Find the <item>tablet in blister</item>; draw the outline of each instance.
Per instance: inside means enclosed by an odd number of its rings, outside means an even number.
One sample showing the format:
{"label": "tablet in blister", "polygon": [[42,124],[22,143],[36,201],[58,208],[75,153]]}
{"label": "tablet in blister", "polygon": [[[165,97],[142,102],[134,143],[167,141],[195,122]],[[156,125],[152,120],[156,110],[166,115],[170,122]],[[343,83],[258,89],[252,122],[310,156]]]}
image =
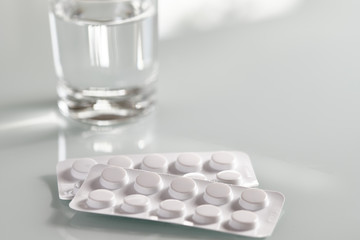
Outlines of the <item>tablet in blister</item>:
{"label": "tablet in blister", "polygon": [[67,159],[58,163],[57,168],[58,187],[60,199],[64,199],[68,200],[72,199],[84,179],[85,179],[90,168],[97,163],[126,168],[131,168],[140,169],[153,172],[164,173],[212,181],[215,181],[247,187],[255,187],[259,185],[255,175],[249,156],[243,152],[235,151],[219,151],[216,152],[180,153],[144,154],[132,155],[99,156],[90,158]]}
{"label": "tablet in blister", "polygon": [[[83,184],[70,204],[71,208],[79,211],[157,221],[172,223],[251,237],[265,237],[270,236],[279,218],[284,201],[284,196],[278,192],[243,187],[239,186],[184,177],[135,169],[125,169],[120,167],[98,164],[92,168]],[[115,172],[119,172],[119,177],[112,177]]]}

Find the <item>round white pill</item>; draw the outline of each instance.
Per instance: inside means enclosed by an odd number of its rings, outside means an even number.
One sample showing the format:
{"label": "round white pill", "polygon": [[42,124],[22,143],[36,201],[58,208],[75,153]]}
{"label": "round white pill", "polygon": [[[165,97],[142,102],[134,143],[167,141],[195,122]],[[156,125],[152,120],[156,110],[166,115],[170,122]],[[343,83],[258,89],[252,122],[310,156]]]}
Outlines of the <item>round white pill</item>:
{"label": "round white pill", "polygon": [[164,156],[157,154],[151,154],[153,155],[149,155],[145,156],[141,164],[141,169],[149,171],[158,172],[166,172],[168,164],[167,160]]}
{"label": "round white pill", "polygon": [[121,209],[128,213],[139,213],[147,211],[150,207],[151,203],[149,198],[146,196],[145,196],[138,194],[134,194],[132,195],[126,196],[122,205],[121,204]]}
{"label": "round white pill", "polygon": [[183,200],[189,199],[197,193],[197,187],[195,182],[193,179],[185,177],[178,177],[171,182],[169,188],[169,192],[170,196],[176,199]]}
{"label": "round white pill", "polygon": [[197,171],[201,170],[202,164],[202,162],[201,157],[195,154],[191,153],[185,153],[179,155],[175,163],[175,166],[177,170],[183,173],[197,172]]}
{"label": "round white pill", "polygon": [[115,189],[123,187],[124,185],[128,183],[129,179],[128,178],[127,173],[123,168],[117,167],[107,167],[102,171],[100,179],[100,184],[104,187],[108,189]]}
{"label": "round white pill", "polygon": [[265,191],[260,189],[248,189],[244,191],[241,194],[239,201],[239,205],[243,208],[248,210],[255,211],[263,208],[267,206],[268,204],[268,199],[267,195]]}
{"label": "round white pill", "polygon": [[236,230],[242,231],[254,229],[257,226],[259,219],[256,213],[244,210],[240,210],[235,212],[234,211],[231,215],[231,218],[229,222],[230,227]]}
{"label": "round white pill", "polygon": [[71,170],[71,175],[75,178],[82,180],[84,180],[87,176],[87,175],[93,165],[94,166],[96,163],[96,161],[92,159],[88,158],[81,158],[83,159],[78,159],[73,162]]}
{"label": "round white pill", "polygon": [[236,163],[236,159],[234,155],[232,153],[226,152],[219,152],[212,154],[211,159],[209,163],[211,168],[218,171],[234,169]]}
{"label": "round white pill", "polygon": [[161,190],[163,184],[162,181],[161,177],[157,173],[151,172],[142,172],[137,176],[134,184],[134,188],[137,192],[145,195],[149,195],[157,192]]}
{"label": "round white pill", "polygon": [[184,177],[188,177],[193,179],[206,180],[207,180],[207,177],[201,173],[193,172],[195,173],[188,173],[183,175]]}
{"label": "round white pill", "polygon": [[158,211],[157,212],[159,217],[166,218],[177,218],[183,216],[185,212],[185,204],[182,202],[178,200],[173,199],[169,199],[161,202],[160,202]]}
{"label": "round white pill", "polygon": [[212,205],[209,205],[205,204],[207,205],[202,205],[197,207],[193,216],[193,219],[195,223],[200,224],[211,224],[215,223],[219,221],[221,217],[221,212],[220,208],[217,207]]}
{"label": "round white pill", "polygon": [[211,183],[206,187],[205,192],[203,197],[206,202],[210,204],[217,205],[222,205],[228,202],[232,199],[232,192],[231,188],[227,185],[222,183]]}
{"label": "round white pill", "polygon": [[216,176],[219,181],[230,184],[237,184],[237,185],[241,183],[241,174],[239,172],[232,170],[225,170],[225,171],[218,172]]}
{"label": "round white pill", "polygon": [[113,207],[111,206],[115,205],[115,197],[114,193],[108,190],[104,189],[96,189],[98,190],[91,191],[88,196],[87,203],[87,204],[89,207],[97,209],[106,208]]}
{"label": "round white pill", "polygon": [[109,159],[107,164],[109,165],[121,167],[126,168],[133,168],[133,162],[131,158],[127,156],[119,155],[121,156],[116,156]]}

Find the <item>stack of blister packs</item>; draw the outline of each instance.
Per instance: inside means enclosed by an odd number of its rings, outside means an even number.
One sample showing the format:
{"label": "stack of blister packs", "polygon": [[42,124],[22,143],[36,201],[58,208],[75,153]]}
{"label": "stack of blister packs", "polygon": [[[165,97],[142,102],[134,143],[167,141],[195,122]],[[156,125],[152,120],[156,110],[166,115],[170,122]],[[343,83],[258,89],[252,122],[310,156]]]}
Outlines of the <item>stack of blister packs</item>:
{"label": "stack of blister packs", "polygon": [[106,156],[89,158],[69,159],[58,163],[57,168],[58,189],[60,199],[71,200],[70,207],[78,211],[132,218],[145,219],[151,221],[165,222],[244,236],[261,238],[270,236],[274,229],[281,213],[284,202],[284,197],[280,192],[257,189],[258,183],[249,156],[243,152],[235,151],[222,151],[220,152],[176,153]]}

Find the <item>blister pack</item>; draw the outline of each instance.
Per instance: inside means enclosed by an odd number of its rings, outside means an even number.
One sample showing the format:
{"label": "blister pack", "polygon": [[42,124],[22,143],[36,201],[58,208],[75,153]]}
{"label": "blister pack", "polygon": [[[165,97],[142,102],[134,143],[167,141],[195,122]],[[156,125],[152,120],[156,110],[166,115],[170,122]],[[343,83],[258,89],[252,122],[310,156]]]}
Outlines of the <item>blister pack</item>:
{"label": "blister pack", "polygon": [[135,155],[100,156],[89,158],[68,159],[57,163],[57,178],[59,195],[60,199],[68,200],[72,199],[86,177],[90,168],[96,164],[105,164],[127,168],[141,169],[149,171],[184,176],[199,179],[222,182],[229,184],[238,185],[246,187],[255,187],[259,185],[253,169],[249,156],[243,152],[237,151],[221,151],[217,152],[176,153],[139,154]]}
{"label": "blister pack", "polygon": [[239,235],[260,238],[270,236],[279,218],[284,201],[284,196],[278,192],[249,188],[204,180],[134,169],[125,169],[120,167],[98,164],[91,169],[86,179],[70,204],[71,209],[79,211],[141,219],[171,223]]}

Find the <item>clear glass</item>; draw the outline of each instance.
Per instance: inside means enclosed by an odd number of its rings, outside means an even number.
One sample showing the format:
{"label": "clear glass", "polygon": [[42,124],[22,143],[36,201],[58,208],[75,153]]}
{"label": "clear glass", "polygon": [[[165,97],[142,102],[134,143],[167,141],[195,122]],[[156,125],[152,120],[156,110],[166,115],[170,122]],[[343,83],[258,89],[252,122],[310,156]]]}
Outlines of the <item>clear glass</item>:
{"label": "clear glass", "polygon": [[57,91],[59,98],[58,105],[61,112],[65,115],[77,120],[97,125],[110,125],[148,113],[154,109],[155,99],[155,89],[158,73],[157,48],[158,41],[157,18],[157,0],[51,0],[49,14],[53,51],[55,69],[58,79]]}

